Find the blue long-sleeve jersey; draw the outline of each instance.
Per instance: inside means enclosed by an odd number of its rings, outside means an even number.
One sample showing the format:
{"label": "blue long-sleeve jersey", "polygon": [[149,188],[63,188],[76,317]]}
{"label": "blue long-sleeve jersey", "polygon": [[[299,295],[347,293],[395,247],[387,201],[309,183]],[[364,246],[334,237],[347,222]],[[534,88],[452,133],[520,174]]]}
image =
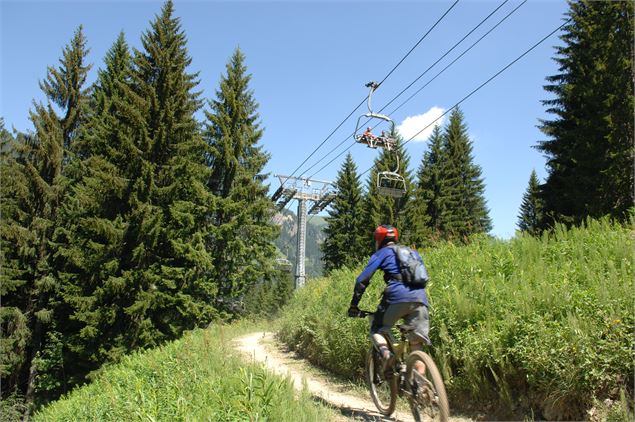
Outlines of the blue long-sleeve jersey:
{"label": "blue long-sleeve jersey", "polygon": [[[357,306],[373,275],[379,269],[383,270],[385,275],[384,278],[387,285],[384,292],[384,298],[388,304],[395,303],[414,302],[418,302],[428,306],[428,299],[424,288],[420,287],[416,288],[408,286],[399,280],[390,276],[400,274],[399,268],[396,255],[392,248],[384,247],[375,252],[371,257],[367,265],[360,275],[357,277],[353,296],[352,305]],[[421,256],[415,251],[418,259],[423,262]]]}

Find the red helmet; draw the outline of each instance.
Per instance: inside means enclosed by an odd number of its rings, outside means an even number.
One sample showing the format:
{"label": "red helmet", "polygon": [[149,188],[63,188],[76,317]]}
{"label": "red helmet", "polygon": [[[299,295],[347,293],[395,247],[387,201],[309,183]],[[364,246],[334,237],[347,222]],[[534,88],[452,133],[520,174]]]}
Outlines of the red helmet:
{"label": "red helmet", "polygon": [[374,234],[375,243],[377,249],[387,243],[391,241],[398,242],[398,233],[397,228],[390,225],[381,225],[375,229]]}

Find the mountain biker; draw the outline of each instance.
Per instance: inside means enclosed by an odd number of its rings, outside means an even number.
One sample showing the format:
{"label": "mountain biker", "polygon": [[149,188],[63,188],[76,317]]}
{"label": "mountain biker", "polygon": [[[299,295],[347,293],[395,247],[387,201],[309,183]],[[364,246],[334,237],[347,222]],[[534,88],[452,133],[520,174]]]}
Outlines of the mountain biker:
{"label": "mountain biker", "polygon": [[[386,338],[383,334],[389,334],[392,326],[399,320],[403,318],[407,324],[415,327],[409,338],[412,350],[421,350],[423,343],[430,344],[429,335],[429,326],[428,299],[424,287],[410,287],[402,282],[396,254],[389,246],[395,245],[398,240],[398,229],[390,225],[381,225],[375,229],[374,236],[376,251],[371,257],[366,267],[356,279],[353,296],[348,311],[349,317],[357,317],[360,312],[358,305],[376,270],[380,269],[384,271],[384,279],[386,286],[381,300],[373,317],[370,332],[370,336],[375,346],[382,356],[384,369],[392,364],[394,357],[388,346]],[[421,362],[417,362],[417,371],[423,374],[426,370]],[[423,262],[420,255],[415,251],[417,258]]]}

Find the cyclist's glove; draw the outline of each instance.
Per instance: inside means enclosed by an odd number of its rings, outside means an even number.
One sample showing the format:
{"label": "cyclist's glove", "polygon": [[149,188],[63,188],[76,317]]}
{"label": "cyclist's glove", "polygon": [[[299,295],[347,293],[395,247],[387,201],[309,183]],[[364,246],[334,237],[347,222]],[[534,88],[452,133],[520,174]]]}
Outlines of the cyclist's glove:
{"label": "cyclist's glove", "polygon": [[360,314],[360,310],[357,306],[351,305],[348,309],[348,311],[347,312],[349,317],[358,317]]}

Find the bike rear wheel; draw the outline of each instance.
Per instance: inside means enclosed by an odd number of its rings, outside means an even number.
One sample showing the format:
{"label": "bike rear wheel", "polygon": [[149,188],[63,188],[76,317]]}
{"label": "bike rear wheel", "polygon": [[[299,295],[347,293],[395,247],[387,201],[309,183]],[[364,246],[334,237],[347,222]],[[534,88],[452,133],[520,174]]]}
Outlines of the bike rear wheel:
{"label": "bike rear wheel", "polygon": [[387,416],[391,415],[395,411],[398,389],[398,377],[394,375],[392,367],[386,373],[382,373],[382,360],[375,348],[371,346],[368,352],[366,362],[366,379],[370,394],[372,399],[380,413]]}
{"label": "bike rear wheel", "polygon": [[[436,421],[446,422],[449,417],[449,406],[446,392],[442,377],[436,365],[433,360],[428,354],[421,351],[413,351],[408,357],[406,363],[407,367],[406,372],[408,386],[410,391],[409,402],[414,419],[418,422],[429,419]],[[426,368],[424,377],[414,368],[417,362],[423,363]]]}

